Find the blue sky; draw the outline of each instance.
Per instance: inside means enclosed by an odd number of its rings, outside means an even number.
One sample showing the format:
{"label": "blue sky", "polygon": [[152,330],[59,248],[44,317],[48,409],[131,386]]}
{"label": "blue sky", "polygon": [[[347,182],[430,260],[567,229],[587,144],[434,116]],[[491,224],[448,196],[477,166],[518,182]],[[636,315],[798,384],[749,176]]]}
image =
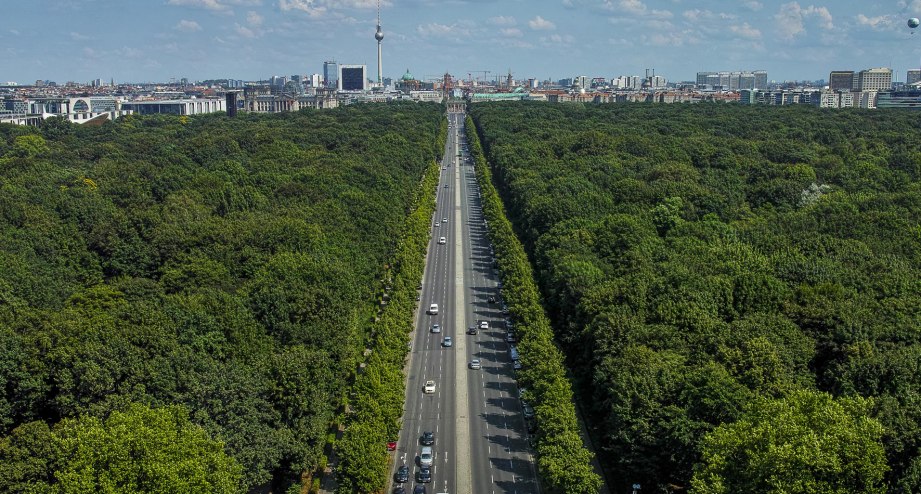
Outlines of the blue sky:
{"label": "blue sky", "polygon": [[[477,70],[512,71],[516,78],[558,79],[578,75],[599,76],[642,75],[647,67],[672,80],[689,80],[702,70],[767,70],[772,80],[828,78],[828,71],[888,66],[896,70],[895,80],[905,80],[905,70],[921,66],[921,28],[914,35],[905,23],[908,17],[921,15],[921,0],[814,0],[792,1],[748,0],[383,0],[382,12],[384,38],[384,76],[399,77],[407,68],[418,78],[450,72],[463,78]],[[82,82],[97,78],[125,81],[161,81],[183,77],[194,79],[224,78],[257,79],[277,75],[320,73],[325,59],[368,64],[369,74],[376,73],[375,21],[377,0],[2,0],[4,22],[0,28],[0,81],[33,82],[37,79]]]}

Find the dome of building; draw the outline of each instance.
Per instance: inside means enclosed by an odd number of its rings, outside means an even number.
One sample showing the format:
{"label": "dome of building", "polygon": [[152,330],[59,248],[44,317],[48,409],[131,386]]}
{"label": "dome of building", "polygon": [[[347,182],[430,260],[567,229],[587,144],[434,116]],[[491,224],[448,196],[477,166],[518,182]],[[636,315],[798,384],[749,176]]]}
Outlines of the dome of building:
{"label": "dome of building", "polygon": [[409,69],[407,69],[405,74],[402,76],[402,80],[405,81],[410,81],[415,80],[414,76],[409,72]]}

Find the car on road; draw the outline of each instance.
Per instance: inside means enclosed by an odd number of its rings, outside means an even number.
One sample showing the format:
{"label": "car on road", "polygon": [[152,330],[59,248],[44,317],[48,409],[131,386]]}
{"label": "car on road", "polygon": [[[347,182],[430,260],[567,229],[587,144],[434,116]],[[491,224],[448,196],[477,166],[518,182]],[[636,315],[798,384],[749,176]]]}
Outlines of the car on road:
{"label": "car on road", "polygon": [[428,310],[428,314],[433,315],[437,315],[439,311],[439,309],[438,304],[431,304]]}
{"label": "car on road", "polygon": [[429,446],[434,445],[435,441],[435,437],[433,432],[429,431],[424,431],[420,437],[420,443],[424,446]]}
{"label": "car on road", "polygon": [[444,188],[448,188],[448,184],[446,184],[445,183]]}
{"label": "car on road", "polygon": [[391,494],[406,494],[406,490],[402,486],[398,486],[393,489]]}
{"label": "car on road", "polygon": [[431,467],[434,461],[434,455],[433,448],[429,446],[426,446],[422,448],[420,455],[420,467]]}
{"label": "car on road", "polygon": [[525,403],[522,407],[523,416],[527,419],[533,418],[535,414],[534,410],[530,405],[526,404]]}
{"label": "car on road", "polygon": [[448,336],[445,336],[442,345],[445,347],[452,347],[453,345],[453,341],[452,337]]}
{"label": "car on road", "polygon": [[470,369],[475,370],[480,370],[481,368],[481,364],[480,360],[476,359],[471,359],[468,365]]}
{"label": "car on road", "polygon": [[448,218],[446,217],[445,216],[442,220],[443,223],[447,223],[448,222]]}
{"label": "car on road", "polygon": [[509,343],[516,343],[517,339],[514,333],[510,332],[506,334],[506,342]]}
{"label": "car on road", "polygon": [[405,483],[409,481],[409,467],[405,465],[401,465],[398,470],[395,478],[396,482],[401,483]]}
{"label": "car on road", "polygon": [[425,466],[420,468],[420,469],[416,474],[416,481],[422,483],[427,483],[432,481],[432,476],[430,467]]}
{"label": "car on road", "polygon": [[517,371],[517,370],[521,370],[523,367],[523,366],[520,361],[520,360],[515,359],[517,360],[513,360],[513,369]]}
{"label": "car on road", "polygon": [[440,237],[438,243],[442,245],[446,244],[446,237],[442,237],[444,236]]}
{"label": "car on road", "polygon": [[424,393],[428,394],[432,394],[435,393],[436,388],[436,384],[433,380],[429,380],[425,382],[423,389]]}
{"label": "car on road", "polygon": [[480,329],[483,330],[487,330],[489,329],[489,325],[487,320],[486,322],[485,320],[480,322]]}
{"label": "car on road", "polygon": [[478,328],[475,326],[469,326],[467,330],[467,334],[473,335],[477,335],[478,333]]}
{"label": "car on road", "polygon": [[413,494],[426,494],[426,489],[425,485],[416,485],[413,490]]}
{"label": "car on road", "polygon": [[493,296],[489,296],[487,302],[488,300],[488,303],[492,304],[496,302],[496,298]]}
{"label": "car on road", "polygon": [[510,345],[509,348],[509,353],[512,360],[518,360],[520,357],[517,347],[514,345]]}
{"label": "car on road", "polygon": [[431,328],[431,333],[441,333],[441,328],[439,324],[433,324]]}

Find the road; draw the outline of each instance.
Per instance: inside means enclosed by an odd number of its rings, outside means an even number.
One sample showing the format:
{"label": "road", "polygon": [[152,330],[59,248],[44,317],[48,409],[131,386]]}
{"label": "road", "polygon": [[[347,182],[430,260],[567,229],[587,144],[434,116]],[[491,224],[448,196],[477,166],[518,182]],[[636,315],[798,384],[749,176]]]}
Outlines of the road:
{"label": "road", "polygon": [[[501,297],[472,164],[468,163],[464,140],[464,113],[449,113],[449,133],[438,189],[431,237],[408,365],[407,388],[403,421],[393,472],[402,464],[410,466],[411,480],[402,486],[413,493],[421,448],[420,437],[424,431],[435,432],[432,482],[426,485],[428,493],[473,494],[505,493],[535,494],[539,492],[533,458],[509,349]],[[490,328],[471,336],[465,329],[486,320]],[[434,380],[437,389],[431,394],[423,393],[424,382]],[[468,361],[475,358],[481,361],[482,369],[468,369]],[[427,310],[432,303],[439,305],[438,315],[428,315]],[[445,336],[453,338],[453,347],[443,346]],[[431,333],[432,324],[440,324],[441,333]],[[446,244],[438,243],[443,236]]]}

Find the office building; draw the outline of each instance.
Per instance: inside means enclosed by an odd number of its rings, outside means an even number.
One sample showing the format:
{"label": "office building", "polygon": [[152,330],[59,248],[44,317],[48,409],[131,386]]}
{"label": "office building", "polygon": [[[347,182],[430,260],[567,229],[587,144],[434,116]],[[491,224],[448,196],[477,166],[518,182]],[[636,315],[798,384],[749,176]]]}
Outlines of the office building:
{"label": "office building", "polygon": [[223,99],[179,99],[176,100],[140,101],[126,102],[122,104],[122,110],[130,110],[140,115],[155,114],[190,115],[202,114],[226,111],[226,101]]}
{"label": "office building", "polygon": [[860,71],[858,77],[858,91],[887,91],[891,90],[892,84],[892,70],[888,68],[873,68]]}
{"label": "office building", "polygon": [[910,69],[907,71],[906,84],[910,85],[921,81],[921,69]]}
{"label": "office building", "polygon": [[853,71],[831,71],[829,77],[829,91],[849,91],[857,89],[857,74]]}
{"label": "office building", "polygon": [[700,87],[707,86],[712,89],[736,91],[748,89],[766,90],[768,85],[767,71],[762,70],[754,71],[740,71],[730,72],[726,71],[714,72],[697,72],[696,84]]}
{"label": "office building", "polygon": [[323,79],[326,87],[337,87],[338,85],[339,72],[338,68],[338,64],[335,60],[324,62],[323,67]]}
{"label": "office building", "polygon": [[899,108],[906,109],[921,110],[921,91],[900,91],[882,92],[877,95],[876,108]]}
{"label": "office building", "polygon": [[366,91],[368,86],[366,65],[338,65],[338,79],[337,88],[341,91]]}

